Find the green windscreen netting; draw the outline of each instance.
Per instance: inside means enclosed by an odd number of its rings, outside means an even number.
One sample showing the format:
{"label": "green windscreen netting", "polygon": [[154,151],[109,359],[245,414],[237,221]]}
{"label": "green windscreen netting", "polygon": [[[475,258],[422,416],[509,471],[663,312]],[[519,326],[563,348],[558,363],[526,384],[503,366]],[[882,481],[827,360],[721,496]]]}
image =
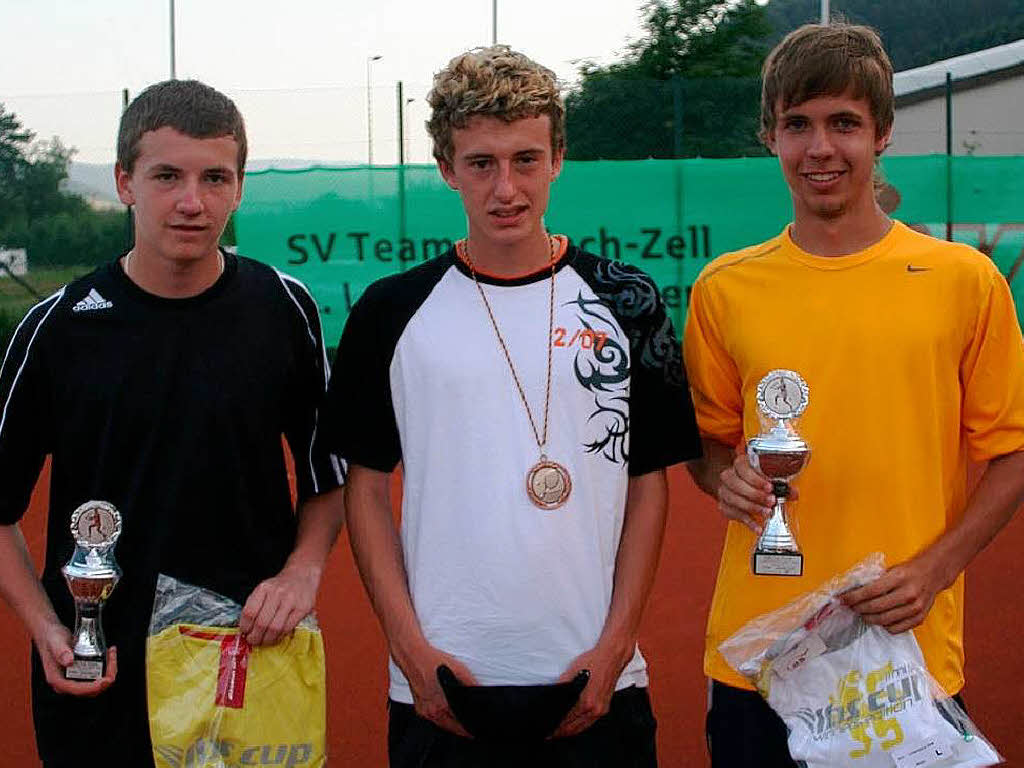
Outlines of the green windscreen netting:
{"label": "green windscreen netting", "polygon": [[[457,238],[465,234],[465,219],[458,196],[445,185],[434,165],[257,172],[247,175],[243,202],[235,221],[239,251],[293,274],[311,289],[321,308],[327,345],[335,345],[351,306],[368,284],[383,276],[412,267],[443,252]],[[550,231],[565,234],[589,251],[639,265],[655,279],[678,327],[685,316],[688,289],[703,266],[716,255],[774,237],[791,218],[790,198],[776,161],[772,157],[729,160],[663,160],[568,162],[553,189],[546,222]],[[883,200],[897,218],[944,238],[950,211],[953,237],[987,252],[1010,282],[1020,318],[1024,312],[1024,157],[969,157],[922,156],[885,158],[882,164],[887,185]]]}

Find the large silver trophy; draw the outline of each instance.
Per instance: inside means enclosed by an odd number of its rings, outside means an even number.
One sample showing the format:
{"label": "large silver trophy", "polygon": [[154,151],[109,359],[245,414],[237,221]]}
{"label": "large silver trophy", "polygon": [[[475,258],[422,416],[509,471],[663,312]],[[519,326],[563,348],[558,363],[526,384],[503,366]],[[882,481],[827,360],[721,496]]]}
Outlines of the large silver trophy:
{"label": "large silver trophy", "polygon": [[91,681],[102,677],[105,673],[107,648],[100,620],[103,605],[121,577],[121,570],[113,559],[114,546],[121,532],[121,515],[112,504],[102,501],[89,501],[76,508],[71,517],[71,533],[77,545],[71,559],[62,570],[76,607],[74,661],[65,671],[65,676],[70,679]]}
{"label": "large silver trophy", "polygon": [[785,502],[790,494],[790,482],[806,465],[810,457],[810,449],[806,442],[798,435],[790,422],[806,409],[809,397],[808,385],[798,374],[790,370],[778,369],[770,372],[758,383],[757,400],[763,427],[763,432],[748,442],[747,451],[750,463],[771,480],[776,503],[757,542],[752,559],[753,574],[760,575],[799,576],[803,574],[803,557],[790,527]]}

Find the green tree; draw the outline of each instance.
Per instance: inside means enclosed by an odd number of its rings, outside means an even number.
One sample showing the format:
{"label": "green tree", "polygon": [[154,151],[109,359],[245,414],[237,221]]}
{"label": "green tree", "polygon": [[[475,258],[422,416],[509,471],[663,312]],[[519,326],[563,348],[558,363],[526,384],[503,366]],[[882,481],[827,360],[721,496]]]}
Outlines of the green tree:
{"label": "green tree", "polygon": [[75,265],[95,265],[108,260],[125,246],[126,226],[123,212],[94,211],[82,197],[66,192],[63,187],[74,152],[56,137],[46,141],[34,141],[34,132],[24,128],[17,116],[0,106],[0,244],[9,247],[24,247],[28,249],[30,266],[61,267]]}
{"label": "green tree", "polygon": [[[918,67],[940,60],[1012,42],[1024,37],[1024,0],[901,0],[897,3],[886,0],[830,0],[831,13],[852,22],[872,26],[880,32],[896,71]],[[773,29],[771,44],[775,43],[791,30],[802,24],[819,20],[820,0],[772,0],[766,8],[766,16]]]}
{"label": "green tree", "polygon": [[4,173],[0,179],[6,182],[8,178],[7,174],[13,171],[23,159],[24,155],[35,135],[30,131],[25,130],[14,113],[7,112],[2,102],[0,102],[0,173]]}
{"label": "green tree", "polygon": [[0,233],[23,213],[21,199],[18,193],[18,186],[24,175],[27,162],[26,153],[35,135],[31,131],[25,130],[14,113],[8,112],[0,102]]}
{"label": "green tree", "polygon": [[84,199],[77,195],[69,194],[61,188],[68,175],[68,168],[75,151],[64,146],[58,137],[54,137],[48,141],[35,143],[27,154],[27,162],[20,186],[28,219],[31,222],[45,215],[58,213],[83,214],[87,212],[88,207]]}
{"label": "green tree", "polygon": [[756,136],[760,93],[759,72],[772,29],[766,20],[764,9],[752,0],[725,2],[709,0],[650,0],[642,7],[644,36],[630,43],[623,60],[603,67],[587,62],[580,67],[581,82],[566,97],[569,159],[620,159],[684,157],[692,156],[725,157],[766,154]]}

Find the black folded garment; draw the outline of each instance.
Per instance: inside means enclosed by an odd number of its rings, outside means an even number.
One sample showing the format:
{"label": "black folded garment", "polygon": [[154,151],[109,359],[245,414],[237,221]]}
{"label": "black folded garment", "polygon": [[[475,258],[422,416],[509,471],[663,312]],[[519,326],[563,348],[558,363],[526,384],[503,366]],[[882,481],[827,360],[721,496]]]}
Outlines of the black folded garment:
{"label": "black folded garment", "polygon": [[487,686],[466,685],[459,681],[449,667],[442,665],[437,668],[437,676],[452,712],[465,729],[477,739],[497,742],[518,744],[542,741],[551,735],[577,701],[589,680],[590,674],[586,669],[580,672],[569,682],[550,684],[517,686],[511,685]]}

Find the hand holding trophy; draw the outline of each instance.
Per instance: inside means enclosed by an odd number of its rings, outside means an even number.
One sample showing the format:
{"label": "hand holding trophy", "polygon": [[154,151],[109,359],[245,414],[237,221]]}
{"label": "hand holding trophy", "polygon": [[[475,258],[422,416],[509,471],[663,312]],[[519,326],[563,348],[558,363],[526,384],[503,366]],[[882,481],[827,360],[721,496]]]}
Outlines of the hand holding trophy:
{"label": "hand holding trophy", "polygon": [[771,481],[776,501],[772,512],[757,542],[752,560],[752,572],[757,575],[801,576],[803,572],[803,556],[790,528],[784,501],[790,494],[789,482],[805,467],[810,457],[810,448],[789,422],[803,413],[808,404],[809,392],[806,382],[796,373],[782,368],[770,372],[758,383],[757,400],[763,427],[762,433],[748,442],[747,452],[750,463]]}
{"label": "hand holding trophy", "polygon": [[91,681],[104,677],[107,656],[105,639],[100,621],[102,606],[120,579],[121,571],[113,557],[113,548],[121,532],[121,515],[111,503],[100,501],[89,501],[76,508],[71,517],[71,531],[76,547],[71,560],[61,569],[74,600],[76,609],[73,652],[75,660],[64,671],[68,679]]}

